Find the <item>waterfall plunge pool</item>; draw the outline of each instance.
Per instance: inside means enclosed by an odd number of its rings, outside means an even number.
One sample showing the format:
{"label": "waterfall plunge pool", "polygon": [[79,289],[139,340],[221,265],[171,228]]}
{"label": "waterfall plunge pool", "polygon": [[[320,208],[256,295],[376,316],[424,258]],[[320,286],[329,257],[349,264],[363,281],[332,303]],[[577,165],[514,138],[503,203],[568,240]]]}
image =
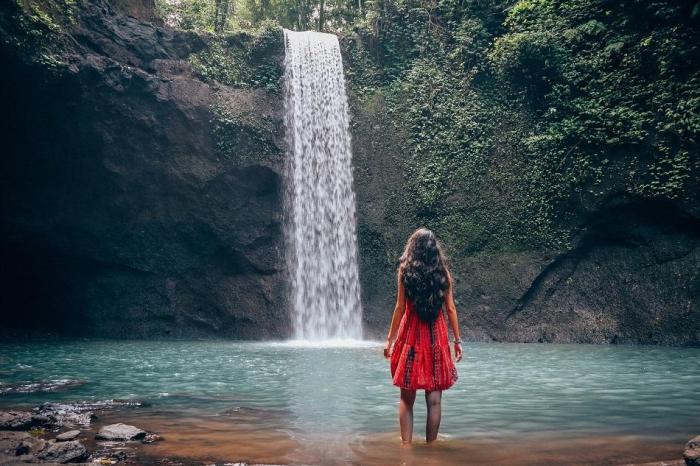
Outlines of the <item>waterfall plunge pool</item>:
{"label": "waterfall plunge pool", "polygon": [[[102,414],[98,422],[130,422],[162,434],[166,440],[143,448],[149,454],[170,455],[204,461],[237,460],[300,464],[336,463],[383,464],[404,461],[410,464],[445,463],[502,464],[585,463],[617,464],[679,458],[685,441],[700,432],[700,348],[682,348],[533,344],[466,344],[464,359],[457,365],[460,378],[454,388],[444,392],[441,436],[437,445],[421,446],[426,412],[420,392],[416,402],[414,436],[417,445],[410,449],[400,448],[397,418],[398,389],[392,386],[380,343],[362,342],[325,346],[294,342],[194,342],[98,341],[91,340],[0,344],[0,402],[3,408],[37,405],[46,401],[132,399],[146,402],[144,407]],[[50,382],[39,392],[37,382]]]}

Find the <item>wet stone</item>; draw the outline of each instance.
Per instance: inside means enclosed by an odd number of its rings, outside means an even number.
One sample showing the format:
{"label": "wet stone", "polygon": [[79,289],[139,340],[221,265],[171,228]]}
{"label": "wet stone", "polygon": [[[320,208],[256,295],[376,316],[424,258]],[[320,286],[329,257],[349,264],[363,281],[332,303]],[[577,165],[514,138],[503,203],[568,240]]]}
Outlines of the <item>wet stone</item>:
{"label": "wet stone", "polygon": [[141,441],[146,444],[151,443],[152,443],[163,440],[161,436],[155,433],[147,433],[145,437]]}
{"label": "wet stone", "polygon": [[56,436],[56,441],[62,442],[63,441],[67,441],[74,440],[79,436],[81,431],[79,430],[69,430],[71,431],[64,432]]}
{"label": "wet stone", "polygon": [[136,427],[122,423],[118,423],[105,426],[100,429],[95,438],[99,440],[119,441],[140,440],[146,438],[147,432]]}
{"label": "wet stone", "polygon": [[41,420],[35,418],[32,412],[18,411],[2,411],[0,414],[0,430],[25,430],[42,425]]}
{"label": "wet stone", "polygon": [[685,462],[687,466],[700,466],[700,434],[687,442],[683,455]]}
{"label": "wet stone", "polygon": [[49,445],[38,454],[37,458],[43,462],[65,463],[77,461],[87,457],[87,450],[80,442],[73,440],[75,441],[55,442],[49,442]]}
{"label": "wet stone", "polygon": [[89,459],[90,463],[111,464],[127,462],[132,462],[135,458],[135,453],[131,448],[117,447],[113,445],[109,445],[98,449],[93,452]]}
{"label": "wet stone", "polygon": [[36,462],[38,460],[36,455],[46,447],[47,442],[41,439],[36,438],[25,432],[9,431],[0,431],[0,464],[4,464],[20,462]]}

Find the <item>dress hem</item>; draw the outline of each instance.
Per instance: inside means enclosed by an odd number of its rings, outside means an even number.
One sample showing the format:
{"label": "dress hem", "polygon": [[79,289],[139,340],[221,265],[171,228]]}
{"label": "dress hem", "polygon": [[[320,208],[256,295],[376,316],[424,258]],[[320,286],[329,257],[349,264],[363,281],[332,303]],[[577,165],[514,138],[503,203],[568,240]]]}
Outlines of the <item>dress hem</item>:
{"label": "dress hem", "polygon": [[393,385],[401,389],[407,390],[418,391],[416,390],[437,391],[442,391],[447,390],[451,388],[455,385],[456,381],[456,380],[446,386],[442,387],[439,386],[432,388],[421,386],[416,387],[418,388],[407,388],[403,386],[400,384],[393,383]]}

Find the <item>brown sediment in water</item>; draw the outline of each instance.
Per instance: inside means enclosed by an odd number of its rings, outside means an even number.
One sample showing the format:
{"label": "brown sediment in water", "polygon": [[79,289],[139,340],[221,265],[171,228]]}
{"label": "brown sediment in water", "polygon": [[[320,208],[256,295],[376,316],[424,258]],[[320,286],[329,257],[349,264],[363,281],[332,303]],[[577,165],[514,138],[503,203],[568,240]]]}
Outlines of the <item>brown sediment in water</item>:
{"label": "brown sediment in water", "polygon": [[152,461],[156,458],[166,457],[205,463],[226,461],[258,463],[303,463],[312,464],[315,458],[301,454],[301,446],[279,423],[274,414],[268,422],[262,421],[253,424],[249,419],[226,415],[201,417],[191,416],[174,416],[170,413],[145,415],[133,412],[123,413],[110,413],[99,423],[123,422],[133,424],[145,430],[158,433],[163,440],[150,444],[137,446],[138,457]]}
{"label": "brown sediment in water", "polygon": [[520,465],[642,465],[683,465],[681,458],[684,441],[663,440],[632,436],[606,436],[571,438],[561,438],[539,435],[497,439],[440,438],[430,446],[420,439],[410,446],[402,446],[398,433],[358,433],[350,436],[330,433],[300,434],[285,425],[274,415],[266,419],[264,415],[256,421],[227,416],[181,417],[166,413],[146,413],[132,412],[111,413],[100,421],[105,423],[121,421],[134,424],[146,430],[159,433],[164,440],[153,444],[137,446],[137,453],[144,463],[162,463],[165,458],[176,459],[187,464],[245,461],[251,463],[296,464],[420,465]]}
{"label": "brown sediment in water", "polygon": [[419,441],[408,447],[401,447],[397,434],[388,434],[365,440],[360,448],[356,448],[359,464],[446,465],[452,464],[495,465],[517,465],[521,466],[538,465],[615,465],[647,463],[660,460],[680,458],[683,446],[682,442],[678,443],[627,436],[613,436],[570,438],[529,437],[521,439],[441,439],[431,444]]}

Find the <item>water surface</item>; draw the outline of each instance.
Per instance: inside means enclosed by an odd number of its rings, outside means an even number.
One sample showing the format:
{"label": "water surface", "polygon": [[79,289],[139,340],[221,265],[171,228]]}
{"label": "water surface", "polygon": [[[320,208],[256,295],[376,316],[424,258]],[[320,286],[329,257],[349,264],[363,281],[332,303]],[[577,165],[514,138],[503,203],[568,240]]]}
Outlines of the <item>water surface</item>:
{"label": "water surface", "polygon": [[[393,452],[398,442],[397,411],[398,389],[391,385],[387,360],[382,357],[379,343],[333,347],[281,343],[73,341],[0,345],[0,406],[36,405],[44,401],[134,399],[146,402],[148,407],[106,415],[126,417],[155,430],[168,432],[165,441],[152,448],[167,453],[194,452],[195,457],[297,462],[386,462],[387,451]],[[457,364],[460,381],[443,395],[443,416],[439,446],[429,450],[416,446],[410,454],[418,463],[441,457],[464,459],[467,451],[476,464],[487,461],[478,454],[501,451],[502,463],[529,464],[526,457],[504,452],[504,445],[535,451],[545,444],[558,446],[554,455],[570,450],[581,456],[581,445],[600,445],[591,461],[605,463],[626,462],[634,450],[645,460],[665,459],[691,437],[700,433],[700,349],[693,348],[467,343],[463,361]],[[415,437],[419,440],[424,430],[424,407],[420,393],[416,405]],[[252,449],[265,447],[270,453],[231,458],[231,454],[247,452],[241,443]],[[227,439],[239,439],[238,449],[226,450]],[[640,445],[648,446],[641,454]]]}

